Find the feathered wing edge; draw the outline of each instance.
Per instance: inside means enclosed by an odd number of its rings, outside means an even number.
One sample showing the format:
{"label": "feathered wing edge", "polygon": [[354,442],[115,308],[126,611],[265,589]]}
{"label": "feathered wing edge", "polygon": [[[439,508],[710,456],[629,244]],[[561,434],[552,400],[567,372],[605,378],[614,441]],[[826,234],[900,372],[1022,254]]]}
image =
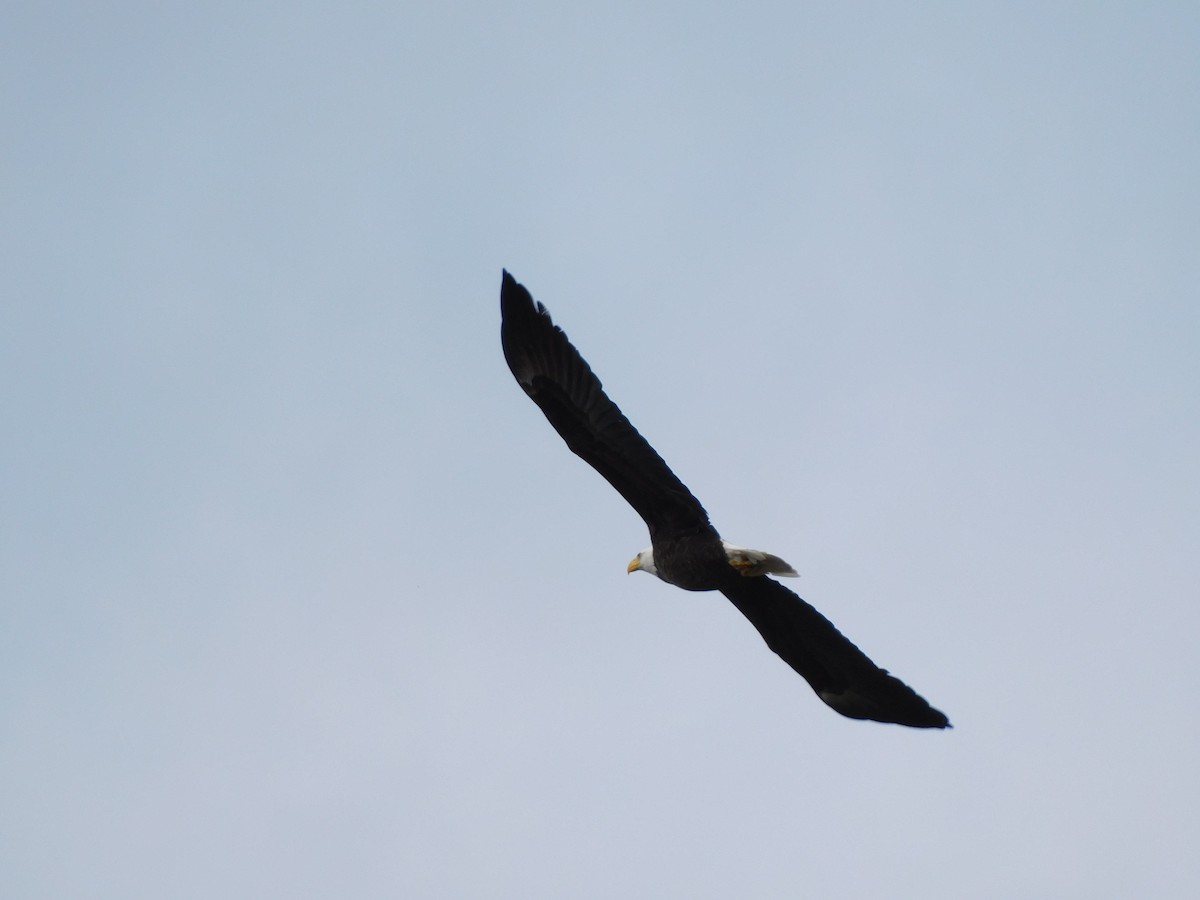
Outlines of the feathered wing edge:
{"label": "feathered wing edge", "polygon": [[755,627],[771,649],[803,677],[826,704],[844,716],[923,728],[951,728],[948,718],[904,683],[876,665],[817,610],[779,583],[766,577],[736,579],[721,591]]}
{"label": "feathered wing edge", "polygon": [[513,375],[572,451],[599,472],[645,520],[653,536],[657,532],[708,526],[708,516],[698,501],[602,390],[602,384],[541,303],[536,304],[529,292],[505,270],[501,290],[502,325],[501,334],[504,355]]}

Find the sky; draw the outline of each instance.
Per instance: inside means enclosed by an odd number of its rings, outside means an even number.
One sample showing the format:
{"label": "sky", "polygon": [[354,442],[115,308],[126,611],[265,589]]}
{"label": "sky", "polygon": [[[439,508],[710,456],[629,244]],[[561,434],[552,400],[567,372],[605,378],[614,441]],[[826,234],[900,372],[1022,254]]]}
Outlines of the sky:
{"label": "sky", "polygon": [[[1198,601],[1200,597],[1200,9],[1194,3],[113,3],[101,5],[8,4],[0,14],[0,418],[0,894],[7,898],[806,898],[1192,898],[1200,888]],[[643,522],[599,476],[569,452],[511,378],[500,352],[498,295],[505,267],[548,306],[623,410],[704,504],[726,539],[778,553],[802,572],[792,586],[871,656],[951,716],[952,732],[844,720],[825,706],[720,595],[683,593],[624,566],[648,542]]]}

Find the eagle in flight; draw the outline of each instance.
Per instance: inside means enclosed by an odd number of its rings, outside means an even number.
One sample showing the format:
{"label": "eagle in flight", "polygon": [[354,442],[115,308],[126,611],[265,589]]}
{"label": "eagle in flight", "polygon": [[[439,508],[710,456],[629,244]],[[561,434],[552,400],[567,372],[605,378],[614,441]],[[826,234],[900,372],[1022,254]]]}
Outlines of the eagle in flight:
{"label": "eagle in flight", "polygon": [[896,677],[876,665],[817,610],[770,576],[796,576],[795,570],[777,556],[723,542],[700,503],[602,390],[602,384],[541,303],[536,303],[528,291],[505,271],[501,279],[502,349],[513,376],[573,452],[599,472],[639,514],[649,529],[651,544],[629,563],[628,572],[645,571],[688,591],[720,591],[751,622],[774,652],[800,674],[827,705],[844,716],[922,728],[950,728],[948,718]]}

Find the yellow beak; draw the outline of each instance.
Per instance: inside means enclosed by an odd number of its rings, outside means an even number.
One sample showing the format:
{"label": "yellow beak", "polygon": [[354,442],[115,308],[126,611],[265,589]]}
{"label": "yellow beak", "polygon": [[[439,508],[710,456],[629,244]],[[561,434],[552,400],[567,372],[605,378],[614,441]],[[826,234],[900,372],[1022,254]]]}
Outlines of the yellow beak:
{"label": "yellow beak", "polygon": [[640,569],[640,565],[639,561],[636,556],[627,566],[627,574],[636,571]]}

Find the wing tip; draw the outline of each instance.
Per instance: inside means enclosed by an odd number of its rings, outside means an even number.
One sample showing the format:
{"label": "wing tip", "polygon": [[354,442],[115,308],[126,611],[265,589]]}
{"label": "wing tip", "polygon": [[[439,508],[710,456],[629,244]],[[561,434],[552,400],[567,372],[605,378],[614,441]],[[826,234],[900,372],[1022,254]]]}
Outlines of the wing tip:
{"label": "wing tip", "polygon": [[[501,306],[501,339],[502,351],[510,370],[520,385],[529,393],[535,377],[553,368],[555,358],[560,355],[564,344],[574,352],[561,329],[554,323],[546,307],[534,299],[528,289],[514,278],[506,269],[502,269]],[[586,368],[586,364],[580,360],[581,365]]]}
{"label": "wing tip", "polygon": [[914,728],[949,729],[954,728],[946,715],[935,708],[901,682],[897,682],[910,696],[888,700],[853,690],[835,691],[817,690],[817,694],[824,703],[840,714],[848,718],[901,725]]}
{"label": "wing tip", "polygon": [[501,303],[502,313],[502,319],[509,319],[519,315],[532,313],[536,316],[540,316],[550,321],[550,314],[546,307],[540,302],[535,300],[527,288],[513,277],[507,269],[502,269]]}

